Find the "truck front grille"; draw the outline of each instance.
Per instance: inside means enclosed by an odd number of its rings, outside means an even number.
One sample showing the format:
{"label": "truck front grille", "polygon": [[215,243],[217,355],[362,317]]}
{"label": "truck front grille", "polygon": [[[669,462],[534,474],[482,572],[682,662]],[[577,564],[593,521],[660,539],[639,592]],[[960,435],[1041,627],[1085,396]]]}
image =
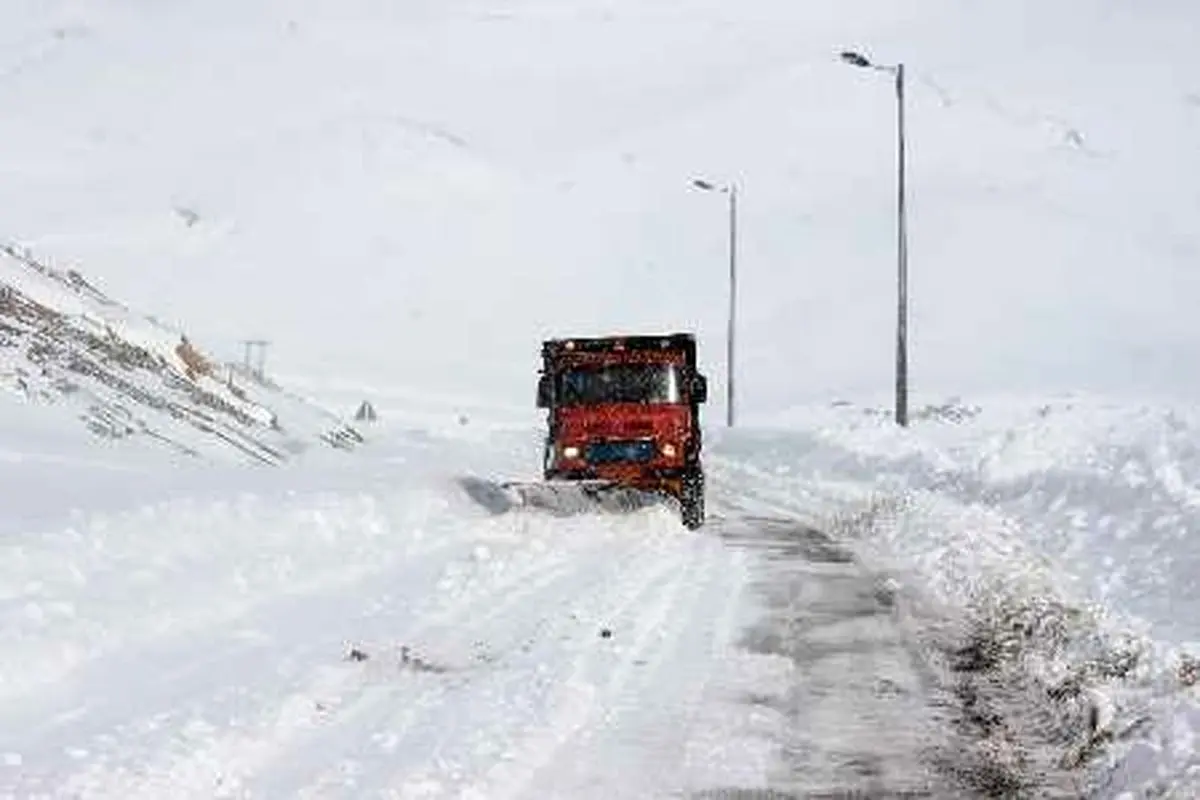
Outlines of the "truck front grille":
{"label": "truck front grille", "polygon": [[588,445],[585,452],[586,461],[593,464],[601,464],[623,462],[644,462],[652,460],[655,456],[656,450],[654,442],[650,440],[635,440],[633,441],[619,441],[597,442]]}

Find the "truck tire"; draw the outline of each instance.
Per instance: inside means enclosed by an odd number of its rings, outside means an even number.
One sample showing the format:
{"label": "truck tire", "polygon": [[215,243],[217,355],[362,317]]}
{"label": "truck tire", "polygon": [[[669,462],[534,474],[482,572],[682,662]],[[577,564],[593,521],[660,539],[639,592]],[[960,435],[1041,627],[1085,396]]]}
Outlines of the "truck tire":
{"label": "truck tire", "polygon": [[705,508],[704,477],[703,472],[698,469],[687,473],[683,477],[680,500],[681,521],[688,530],[696,530],[704,524],[705,518]]}

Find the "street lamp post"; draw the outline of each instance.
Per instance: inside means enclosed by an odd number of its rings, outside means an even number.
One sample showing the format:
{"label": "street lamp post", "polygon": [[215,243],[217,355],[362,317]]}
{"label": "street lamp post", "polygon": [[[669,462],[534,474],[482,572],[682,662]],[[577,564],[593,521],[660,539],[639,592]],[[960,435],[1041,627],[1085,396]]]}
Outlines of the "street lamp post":
{"label": "street lamp post", "polygon": [[732,428],[734,424],[734,354],[737,286],[737,211],[737,186],[733,183],[721,186],[702,179],[696,179],[692,182],[695,187],[705,191],[717,192],[728,196],[728,244],[729,278],[728,306],[726,387],[727,391],[726,412],[727,427]]}
{"label": "street lamp post", "polygon": [[895,418],[898,425],[908,426],[908,365],[907,342],[908,292],[906,194],[905,74],[904,64],[888,65],[877,65],[858,52],[845,51],[840,54],[843,61],[856,67],[886,72],[894,76],[897,110],[897,316],[895,370]]}

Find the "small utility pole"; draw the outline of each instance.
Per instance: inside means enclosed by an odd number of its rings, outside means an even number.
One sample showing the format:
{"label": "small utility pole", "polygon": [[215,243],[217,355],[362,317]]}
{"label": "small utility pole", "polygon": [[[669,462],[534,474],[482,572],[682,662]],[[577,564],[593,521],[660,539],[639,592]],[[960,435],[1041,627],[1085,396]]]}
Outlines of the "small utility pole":
{"label": "small utility pole", "polygon": [[[265,352],[270,343],[268,340],[256,339],[241,340],[245,347],[244,363],[245,369],[248,373],[255,374],[261,381],[265,376]],[[252,359],[253,348],[257,348],[257,360]]]}

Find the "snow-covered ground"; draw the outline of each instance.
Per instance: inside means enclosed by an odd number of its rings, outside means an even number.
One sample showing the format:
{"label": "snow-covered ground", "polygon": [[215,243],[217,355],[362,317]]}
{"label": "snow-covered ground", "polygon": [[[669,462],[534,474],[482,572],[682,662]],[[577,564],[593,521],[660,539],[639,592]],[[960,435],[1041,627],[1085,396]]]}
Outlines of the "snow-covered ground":
{"label": "snow-covered ground", "polygon": [[426,449],[397,437],[352,475],[226,473],[228,493],[150,502],[161,489],[144,486],[144,501],[123,512],[75,514],[4,536],[0,607],[0,791],[10,796],[133,797],[505,797],[662,796],[681,788],[765,784],[778,765],[768,738],[779,714],[739,702],[739,692],[787,689],[788,660],[740,650],[736,640],[747,617],[747,557],[714,537],[690,535],[667,508],[612,519],[495,516],[470,500],[455,481],[464,464],[518,466],[513,439],[499,433],[482,457],[466,458],[480,443],[446,440]]}
{"label": "snow-covered ground", "polygon": [[[125,455],[122,509],[104,498],[110,466],[75,460],[64,476],[93,486],[95,511],[76,485],[72,509],[41,492],[0,541],[0,788],[17,797],[397,796],[401,797],[668,796],[677,791],[905,787],[923,779],[953,795],[967,787],[1044,786],[1055,796],[1138,797],[1159,786],[1190,797],[1200,765],[1190,742],[1200,726],[1200,699],[1183,653],[1194,647],[1200,598],[1189,580],[1187,536],[1198,527],[1188,491],[1192,424],[1185,412],[1061,399],[947,404],[899,434],[879,411],[847,407],[802,409],[768,426],[709,433],[714,523],[696,535],[684,531],[668,508],[621,516],[492,515],[460,489],[460,476],[531,477],[537,465],[537,431],[504,425],[422,433],[403,425],[378,428],[351,467],[342,462],[262,470],[162,471],[143,455]],[[809,525],[854,559],[802,557]],[[738,543],[773,531],[785,557]],[[794,584],[768,579],[772,569],[803,575]],[[28,459],[3,465],[7,485]]]}

